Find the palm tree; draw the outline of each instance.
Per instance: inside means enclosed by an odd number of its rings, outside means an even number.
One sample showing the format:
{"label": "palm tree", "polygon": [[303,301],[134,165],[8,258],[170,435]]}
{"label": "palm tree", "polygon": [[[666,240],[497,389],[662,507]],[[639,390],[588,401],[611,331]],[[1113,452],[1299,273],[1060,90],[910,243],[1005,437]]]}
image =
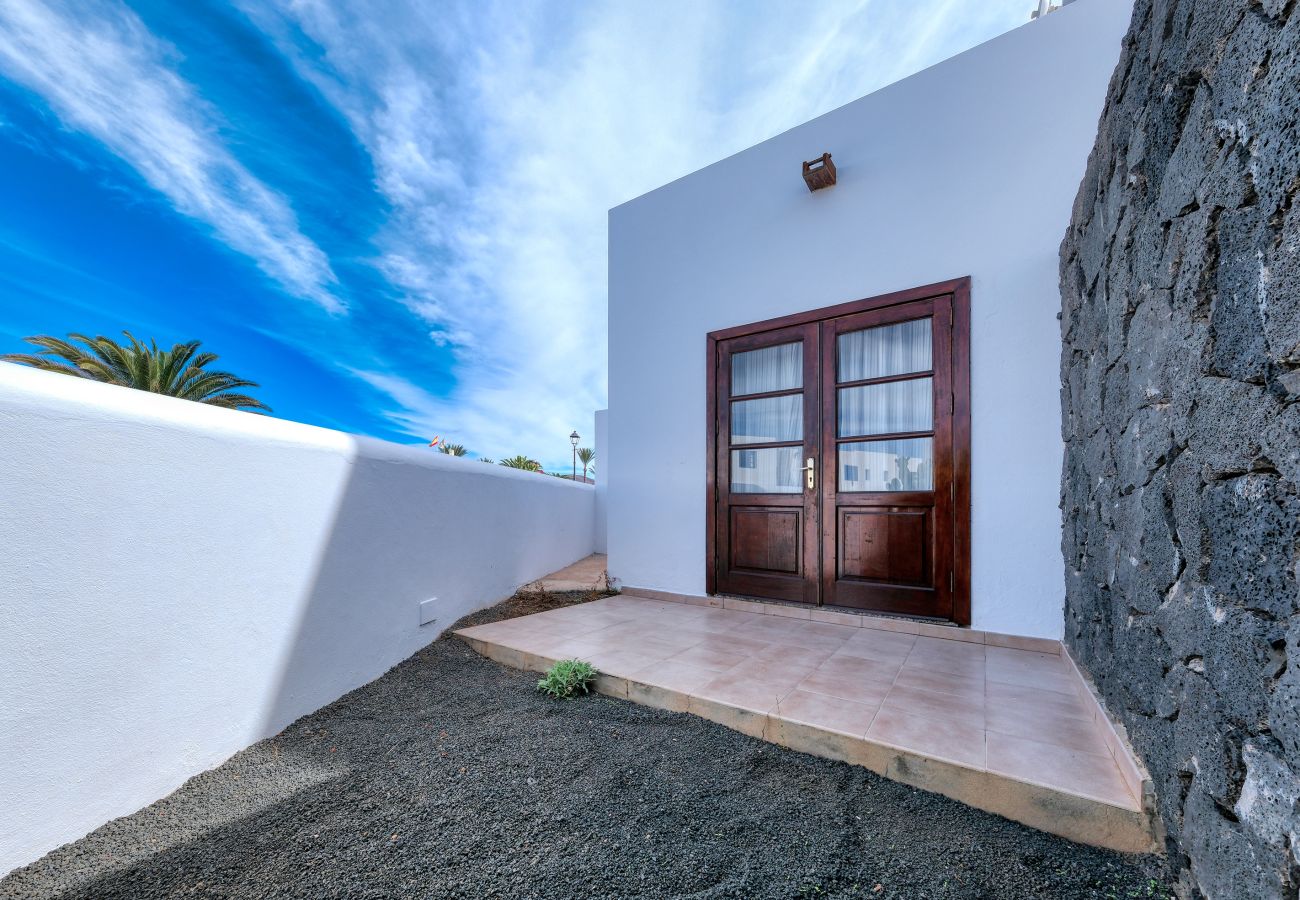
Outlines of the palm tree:
{"label": "palm tree", "polygon": [[583,465],[583,474],[584,480],[587,476],[588,470],[593,466],[596,455],[594,449],[586,447],[579,447],[576,452],[577,458]]}
{"label": "palm tree", "polygon": [[543,471],[541,464],[534,460],[522,455],[518,455],[501,461],[500,465],[507,467],[524,470],[538,472]]}
{"label": "palm tree", "polygon": [[444,443],[440,445],[439,449],[442,454],[459,457],[463,457],[467,455],[467,450],[463,445],[457,444]]}
{"label": "palm tree", "polygon": [[176,344],[169,350],[161,350],[153,340],[146,346],[129,332],[123,331],[129,343],[124,344],[107,337],[71,333],[68,341],[48,335],[29,336],[25,341],[42,349],[36,354],[3,354],[0,359],[90,380],[138,389],[231,409],[271,412],[270,408],[250,395],[232,392],[237,388],[258,387],[257,383],[240,378],[228,372],[210,370],[205,367],[219,358],[215,353],[198,352],[199,340]]}

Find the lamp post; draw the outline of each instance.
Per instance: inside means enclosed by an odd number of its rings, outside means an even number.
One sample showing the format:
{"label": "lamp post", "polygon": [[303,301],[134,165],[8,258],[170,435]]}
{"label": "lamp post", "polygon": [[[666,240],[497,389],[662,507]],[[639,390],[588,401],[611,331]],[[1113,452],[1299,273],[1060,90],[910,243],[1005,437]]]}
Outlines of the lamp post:
{"label": "lamp post", "polygon": [[572,480],[576,481],[576,451],[581,436],[574,430],[569,437],[573,450],[573,457]]}

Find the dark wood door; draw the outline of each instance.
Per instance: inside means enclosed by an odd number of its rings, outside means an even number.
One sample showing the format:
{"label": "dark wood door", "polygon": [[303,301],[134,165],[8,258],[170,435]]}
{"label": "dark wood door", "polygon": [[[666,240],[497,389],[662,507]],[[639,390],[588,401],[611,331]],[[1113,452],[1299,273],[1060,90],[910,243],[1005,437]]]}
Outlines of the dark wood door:
{"label": "dark wood door", "polygon": [[942,296],[831,319],[822,323],[822,453],[826,471],[821,490],[822,537],[821,590],[824,604],[947,619],[953,618],[955,585],[955,486],[953,458],[952,321],[951,296]]}
{"label": "dark wood door", "polygon": [[722,341],[715,355],[714,427],[716,436],[715,492],[718,538],[717,589],[723,592],[809,603],[817,603],[819,539],[818,496],[805,468],[809,460],[815,460],[820,428],[818,326],[810,324]]}
{"label": "dark wood door", "polygon": [[969,447],[969,282],[967,278],[711,334],[708,591],[970,622],[969,567],[970,452]]}

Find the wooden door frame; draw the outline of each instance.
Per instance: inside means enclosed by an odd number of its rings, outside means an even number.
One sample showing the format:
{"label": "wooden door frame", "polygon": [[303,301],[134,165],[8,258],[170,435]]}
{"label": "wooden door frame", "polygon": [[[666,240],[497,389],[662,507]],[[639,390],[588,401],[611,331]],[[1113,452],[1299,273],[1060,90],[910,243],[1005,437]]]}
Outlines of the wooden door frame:
{"label": "wooden door frame", "polygon": [[706,389],[707,400],[706,545],[706,592],[712,596],[717,593],[718,561],[716,503],[717,416],[719,400],[714,382],[720,342],[725,340],[946,295],[952,295],[953,452],[954,456],[955,515],[954,604],[952,622],[967,627],[971,622],[971,436],[970,373],[970,276],[960,278],[710,332],[707,336]]}

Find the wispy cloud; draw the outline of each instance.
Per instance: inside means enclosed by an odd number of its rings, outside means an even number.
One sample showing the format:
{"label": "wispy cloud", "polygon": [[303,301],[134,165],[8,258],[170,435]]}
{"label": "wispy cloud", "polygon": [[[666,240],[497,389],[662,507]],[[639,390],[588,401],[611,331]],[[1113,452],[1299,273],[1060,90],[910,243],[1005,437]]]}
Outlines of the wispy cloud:
{"label": "wispy cloud", "polygon": [[[293,211],[312,207],[305,197],[286,197],[253,176],[228,150],[221,113],[178,75],[178,56],[117,0],[0,0],[0,72],[39,94],[67,126],[101,141],[184,213],[209,225],[220,240],[250,257],[286,291],[336,310],[348,295],[353,316],[260,322],[286,344],[350,375],[373,399],[373,411],[410,436],[448,435],[487,456],[523,453],[554,462],[568,459],[567,434],[606,402],[606,215],[607,209],[1025,21],[1029,0],[831,0],[814,6],[771,0],[519,4],[489,0],[236,0],[237,7],[330,114],[345,123],[374,173],[362,247],[313,243]],[[427,374],[450,353],[454,362],[451,383]],[[283,135],[259,135],[261,146],[273,146]]]}
{"label": "wispy cloud", "polygon": [[606,210],[619,203],[1023,22],[1025,0],[989,2],[866,0],[818,5],[661,3],[552,6],[481,3],[432,7],[418,3],[289,0],[271,5],[249,0],[243,9],[275,39],[301,75],[342,112],[373,160],[377,187],[394,211],[377,240],[376,265],[430,326],[432,342],[453,345],[458,356],[457,385],[449,397],[429,394],[408,373],[369,370],[356,373],[385,397],[383,412],[412,434],[448,433],[491,456],[563,445],[563,435],[606,401]]}
{"label": "wispy cloud", "polygon": [[245,255],[289,294],[312,301],[333,312],[343,309],[327,254],[301,233],[291,204],[252,175],[227,149],[219,133],[220,116],[175,72],[176,53],[150,33],[137,16],[119,3],[85,0],[63,3],[34,0],[7,0],[0,4],[0,73],[40,95],[67,128],[84,133],[103,143],[184,214],[210,227],[224,244]]}

